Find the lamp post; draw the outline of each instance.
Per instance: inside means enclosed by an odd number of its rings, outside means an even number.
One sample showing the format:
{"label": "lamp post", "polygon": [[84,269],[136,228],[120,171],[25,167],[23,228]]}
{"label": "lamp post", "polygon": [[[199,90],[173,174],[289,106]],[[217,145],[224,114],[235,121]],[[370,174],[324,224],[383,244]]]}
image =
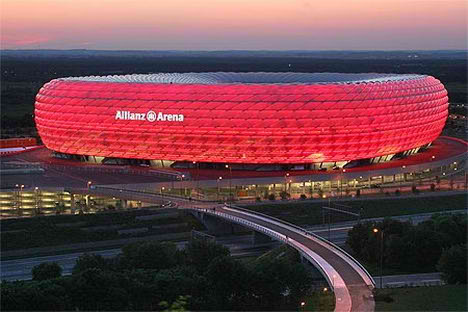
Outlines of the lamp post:
{"label": "lamp post", "polygon": [[19,201],[19,207],[18,205],[19,211],[20,215],[21,214],[22,204],[22,194],[24,186],[22,183],[19,187],[18,197]]}
{"label": "lamp post", "polygon": [[35,190],[35,205],[36,213],[39,214],[40,214],[39,203],[39,191],[38,193],[39,188],[36,186],[34,190]]}
{"label": "lamp post", "polygon": [[[181,182],[182,182],[184,181],[185,177],[185,176],[183,173],[181,176]],[[183,195],[185,198],[186,194],[186,191],[185,182],[184,185],[184,191]],[[181,184],[181,193],[182,191],[182,183]]]}
{"label": "lamp post", "polygon": [[342,198],[343,180],[343,178],[345,171],[346,173],[346,169],[342,169],[341,173],[340,184],[340,198]]}
{"label": "lamp post", "polygon": [[220,187],[219,183],[222,179],[221,175],[219,178],[218,176],[217,183],[217,198],[219,201],[220,193]]}
{"label": "lamp post", "polygon": [[225,166],[227,169],[228,167],[230,172],[229,189],[229,198],[228,202],[232,202],[233,197],[232,192],[232,170],[231,166],[230,166],[226,164]]}
{"label": "lamp post", "polygon": [[374,228],[372,232],[376,234],[380,232],[380,287],[382,290],[383,286],[383,246],[384,236],[384,232],[382,229]]}
{"label": "lamp post", "polygon": [[198,198],[200,199],[200,195],[198,190],[199,188],[199,163],[195,161],[193,161],[194,166],[195,164],[196,174],[196,189],[198,194]]}

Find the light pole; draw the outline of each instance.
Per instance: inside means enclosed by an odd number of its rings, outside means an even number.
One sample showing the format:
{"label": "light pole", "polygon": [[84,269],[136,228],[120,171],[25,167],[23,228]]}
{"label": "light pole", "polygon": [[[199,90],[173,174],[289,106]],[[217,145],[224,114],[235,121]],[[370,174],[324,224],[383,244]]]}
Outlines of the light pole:
{"label": "light pole", "polygon": [[226,164],[225,167],[228,168],[229,168],[230,172],[229,189],[229,198],[228,202],[232,202],[233,197],[232,192],[232,170],[231,166],[230,166]]}
{"label": "light pole", "polygon": [[198,195],[198,199],[200,199],[199,188],[199,163],[195,161],[193,161],[194,166],[195,164],[196,174],[196,190],[199,196]]}
{"label": "light pole", "polygon": [[380,230],[378,228],[374,228],[373,231],[374,233],[378,233],[380,232],[380,287],[382,290],[383,286],[383,246],[384,236],[384,232],[382,229]]}
{"label": "light pole", "polygon": [[222,179],[221,175],[219,178],[218,176],[217,183],[217,198],[219,201],[220,193],[220,187],[219,183]]}
{"label": "light pole", "polygon": [[181,194],[182,192],[182,183],[184,183],[184,191],[183,196],[186,197],[186,191],[185,182],[183,182],[185,178],[185,176],[183,173],[181,176],[181,186],[180,184]]}
{"label": "light pole", "polygon": [[343,180],[343,178],[345,171],[346,173],[346,169],[342,169],[340,181],[340,198],[342,198]]}
{"label": "light pole", "polygon": [[40,214],[39,203],[39,191],[38,193],[39,188],[36,186],[34,190],[35,190],[35,203],[36,213],[39,214]]}
{"label": "light pole", "polygon": [[21,213],[22,205],[22,194],[24,186],[22,183],[20,186],[19,194],[18,192],[19,206],[19,213]]}

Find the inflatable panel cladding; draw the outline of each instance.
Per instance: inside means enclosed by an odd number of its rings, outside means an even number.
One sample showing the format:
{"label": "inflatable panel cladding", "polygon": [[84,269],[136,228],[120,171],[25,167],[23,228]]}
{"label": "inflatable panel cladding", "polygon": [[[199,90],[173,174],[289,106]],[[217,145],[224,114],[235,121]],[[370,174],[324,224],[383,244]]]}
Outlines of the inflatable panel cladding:
{"label": "inflatable panel cladding", "polygon": [[36,96],[35,119],[39,134],[47,148],[63,153],[123,158],[158,159],[181,161],[276,164],[346,161],[392,154],[422,146],[435,140],[443,129],[448,113],[447,92],[439,80],[426,75],[303,73],[187,73],[183,74],[165,74],[75,77],[56,79],[44,85]]}

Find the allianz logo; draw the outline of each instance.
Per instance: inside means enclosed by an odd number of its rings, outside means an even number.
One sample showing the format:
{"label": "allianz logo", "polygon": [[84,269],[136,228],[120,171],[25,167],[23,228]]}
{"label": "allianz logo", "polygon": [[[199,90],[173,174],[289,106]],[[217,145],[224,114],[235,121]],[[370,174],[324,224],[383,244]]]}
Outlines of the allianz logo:
{"label": "allianz logo", "polygon": [[157,113],[151,110],[146,113],[136,113],[129,111],[123,111],[117,110],[115,116],[115,120],[137,120],[153,122],[158,121],[180,122],[184,121],[184,114],[165,114],[161,112]]}

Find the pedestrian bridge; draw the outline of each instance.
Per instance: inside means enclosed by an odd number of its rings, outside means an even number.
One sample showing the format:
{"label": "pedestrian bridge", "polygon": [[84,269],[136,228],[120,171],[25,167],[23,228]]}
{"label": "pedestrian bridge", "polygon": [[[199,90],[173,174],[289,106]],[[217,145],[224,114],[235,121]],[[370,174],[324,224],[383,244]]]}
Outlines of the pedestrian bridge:
{"label": "pedestrian bridge", "polygon": [[219,205],[215,207],[197,207],[185,205],[182,209],[188,209],[203,222],[204,216],[216,217],[248,228],[285,243],[297,250],[302,256],[310,262],[323,274],[335,294],[336,306],[335,311],[374,311],[375,304],[372,295],[372,290],[376,285],[371,276],[360,263],[339,247],[324,239],[295,225],[286,222],[266,215],[230,205]]}
{"label": "pedestrian bridge", "polygon": [[[330,242],[302,228],[273,217],[232,205],[221,205],[216,203],[203,201],[191,201],[184,198],[172,196],[162,196],[161,194],[99,186],[91,191],[103,195],[111,195],[117,197],[127,196],[147,202],[160,203],[162,199],[172,206],[189,211],[202,221],[206,221],[210,218],[216,218],[251,229],[285,243],[294,248],[323,274],[335,294],[335,311],[339,312],[358,311],[374,311],[375,305],[372,294],[375,284],[374,280],[361,264],[341,248]],[[218,222],[210,223],[215,226]]]}

